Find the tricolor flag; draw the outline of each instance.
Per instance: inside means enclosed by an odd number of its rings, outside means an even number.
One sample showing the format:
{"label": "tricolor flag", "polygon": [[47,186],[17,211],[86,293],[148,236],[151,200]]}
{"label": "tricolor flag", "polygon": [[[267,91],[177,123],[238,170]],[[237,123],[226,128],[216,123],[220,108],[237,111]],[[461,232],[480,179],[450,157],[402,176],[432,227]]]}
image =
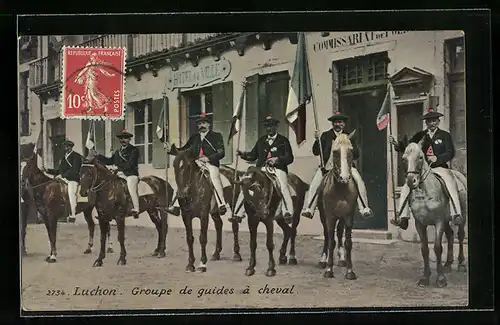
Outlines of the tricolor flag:
{"label": "tricolor flag", "polygon": [[238,104],[235,109],[233,113],[232,121],[228,138],[228,145],[231,140],[235,134],[236,134],[240,131],[241,125],[241,119],[244,105],[245,97],[245,87],[242,91]]}
{"label": "tricolor flag", "polygon": [[390,115],[392,104],[392,95],[393,91],[391,83],[389,83],[387,87],[387,92],[381,107],[377,116],[377,120],[376,121],[378,130],[380,131],[386,128],[388,125],[390,121]]}
{"label": "tricolor flag", "polygon": [[286,118],[296,135],[296,140],[298,145],[302,144],[306,138],[305,134],[306,120],[306,104],[312,99],[312,90],[310,74],[306,49],[304,33],[299,33],[294,67],[292,75],[286,110]]}
{"label": "tricolor flag", "polygon": [[41,129],[39,133],[38,137],[33,149],[33,153],[34,155],[38,155],[41,157],[43,157],[43,130]]}
{"label": "tricolor flag", "polygon": [[90,150],[95,148],[95,122],[96,121],[92,120],[88,131],[86,142],[85,144],[86,148]]}
{"label": "tricolor flag", "polygon": [[157,137],[163,142],[165,139],[165,137],[164,137],[167,132],[166,127],[166,121],[165,117],[166,105],[166,99],[164,99],[164,102],[162,107],[157,124],[156,131]]}

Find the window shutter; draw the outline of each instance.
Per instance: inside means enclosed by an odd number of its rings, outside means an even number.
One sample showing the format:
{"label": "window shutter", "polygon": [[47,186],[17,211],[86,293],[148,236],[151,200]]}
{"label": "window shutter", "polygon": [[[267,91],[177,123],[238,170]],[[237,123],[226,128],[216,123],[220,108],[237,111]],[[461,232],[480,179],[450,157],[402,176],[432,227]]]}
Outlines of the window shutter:
{"label": "window shutter", "polygon": [[[156,133],[156,129],[159,121],[160,116],[163,106],[163,98],[155,100],[152,101],[152,129],[153,141],[152,139],[153,147],[153,153],[152,162],[153,168],[161,169],[166,167],[166,162],[170,163],[169,162],[166,157],[166,151],[163,143],[158,137]],[[167,120],[169,116],[169,102],[167,97],[166,100],[166,112]],[[165,125],[164,129],[167,133],[167,141],[168,139],[168,129]]]}
{"label": "window shutter", "polygon": [[266,76],[265,89],[266,89],[265,96],[265,102],[267,105],[268,114],[272,114],[272,116],[280,121],[278,128],[278,133],[288,137],[289,125],[285,119],[285,115],[289,89],[289,75],[287,70],[282,72],[279,72]]}
{"label": "window shutter", "polygon": [[221,160],[221,164],[226,165],[233,163],[233,140],[228,144],[229,133],[234,109],[233,100],[233,82],[225,82],[223,83],[217,84],[212,87],[213,113],[213,130],[222,134],[225,148],[225,157]]}
{"label": "window shutter", "polygon": [[247,77],[246,95],[245,120],[245,131],[246,135],[245,146],[245,150],[247,151],[251,150],[256,143],[259,137],[259,131],[258,129],[260,124],[259,103],[259,74],[254,74],[254,75]]}
{"label": "window shutter", "polygon": [[[105,151],[105,121],[103,120],[101,121],[96,121],[95,126],[95,145],[96,151],[102,154],[106,154]],[[85,133],[85,141],[87,135]]]}
{"label": "window shutter", "polygon": [[[118,134],[124,129],[125,129],[125,120],[117,120],[111,122],[111,129],[112,135],[111,133],[112,139],[112,146],[111,150],[114,151],[121,147],[119,140],[116,136]],[[97,132],[97,127],[96,129],[96,134]]]}

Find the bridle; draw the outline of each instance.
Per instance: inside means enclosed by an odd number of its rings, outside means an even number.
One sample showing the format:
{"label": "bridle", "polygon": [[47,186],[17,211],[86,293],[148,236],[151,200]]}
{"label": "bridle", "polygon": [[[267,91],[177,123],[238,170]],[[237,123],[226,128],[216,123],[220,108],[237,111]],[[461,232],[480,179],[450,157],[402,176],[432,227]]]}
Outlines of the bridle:
{"label": "bridle", "polygon": [[111,180],[105,180],[100,183],[96,185],[98,178],[97,168],[96,166],[92,164],[88,164],[84,163],[83,165],[82,163],[82,168],[84,167],[88,167],[95,168],[96,170],[93,180],[89,189],[89,193],[90,192],[96,193],[104,188],[110,181]]}
{"label": "bridle", "polygon": [[420,186],[426,179],[429,175],[432,170],[432,162],[431,162],[428,164],[429,168],[423,173],[425,174],[422,174],[422,170],[418,171],[414,170],[409,170],[406,172],[406,176],[411,175],[418,175],[420,176],[420,180],[416,187]]}

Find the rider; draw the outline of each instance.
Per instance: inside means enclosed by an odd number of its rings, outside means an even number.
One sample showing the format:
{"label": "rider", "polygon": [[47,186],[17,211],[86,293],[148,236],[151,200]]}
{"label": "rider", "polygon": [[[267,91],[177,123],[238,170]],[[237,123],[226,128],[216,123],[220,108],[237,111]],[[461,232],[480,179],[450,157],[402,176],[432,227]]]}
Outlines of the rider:
{"label": "rider", "polygon": [[[176,154],[177,150],[183,151],[189,149],[199,159],[195,160],[200,167],[206,167],[209,173],[211,181],[215,190],[215,196],[218,203],[220,215],[224,215],[227,211],[219,169],[220,165],[220,160],[224,159],[225,153],[224,143],[222,134],[211,129],[211,122],[206,113],[202,113],[196,120],[196,124],[199,132],[191,136],[183,147],[177,148],[173,144],[168,153]],[[166,210],[173,215],[179,216],[180,212],[179,202],[176,198],[172,205]],[[174,197],[177,197],[177,193],[175,193]]]}
{"label": "rider", "polygon": [[[319,141],[321,141],[321,145],[324,167],[317,170],[311,182],[306,205],[304,211],[302,212],[302,216],[312,219],[317,203],[317,191],[321,184],[324,174],[331,169],[331,152],[333,143],[340,133],[348,134],[345,130],[345,123],[349,117],[337,111],[334,115],[327,119],[332,122],[332,129],[322,133],[320,138],[318,130],[315,134],[316,141],[313,146],[313,154],[316,156],[320,155],[320,148]],[[358,199],[358,206],[361,214],[365,217],[372,215],[372,211],[368,206],[368,201],[366,188],[361,176],[353,164],[351,172],[358,189],[359,195],[362,200]],[[351,141],[353,148],[353,160],[359,159],[359,150],[353,138]]]}
{"label": "rider", "polygon": [[[452,217],[454,223],[458,225],[462,223],[461,208],[458,196],[458,190],[456,181],[449,168],[448,164],[454,157],[455,152],[452,138],[450,133],[439,128],[440,117],[445,116],[431,108],[429,108],[427,113],[422,118],[427,125],[427,129],[418,132],[408,141],[417,143],[422,141],[422,149],[434,172],[440,171],[433,168],[443,167],[447,171],[439,174],[445,183],[451,198],[450,203],[450,208],[456,212]],[[392,224],[399,227],[404,230],[408,229],[409,215],[408,205],[405,201],[410,192],[409,186],[405,183],[402,188],[401,193],[399,206],[397,211],[400,212],[404,203],[404,209],[401,213],[400,220],[395,219],[389,220]],[[390,142],[394,145],[396,152],[405,152],[406,143],[398,142],[390,135]]]}
{"label": "rider", "polygon": [[[268,134],[259,138],[252,150],[248,152],[243,152],[237,149],[237,154],[243,159],[247,161],[257,161],[255,166],[269,172],[266,166],[270,166],[274,167],[274,171],[271,170],[277,177],[279,185],[284,201],[284,213],[283,215],[285,220],[290,220],[293,213],[293,203],[288,184],[288,165],[295,161],[290,143],[287,137],[277,133],[277,128],[280,120],[274,119],[269,114],[263,122],[265,128]],[[236,203],[236,209],[233,216],[238,216],[242,206],[242,202],[244,198],[241,191],[239,197]]]}
{"label": "rider", "polygon": [[126,180],[127,186],[133,205],[131,212],[132,215],[136,220],[139,216],[139,197],[138,193],[139,173],[138,163],[140,154],[138,148],[131,144],[130,142],[133,135],[125,130],[121,130],[123,131],[115,136],[120,140],[121,148],[117,149],[110,158],[100,155],[95,155],[98,160],[106,165],[115,165],[120,173],[121,172]]}
{"label": "rider", "polygon": [[64,158],[60,160],[59,169],[49,169],[39,168],[43,171],[52,175],[56,175],[55,179],[60,179],[67,184],[68,194],[71,211],[71,216],[67,218],[67,222],[74,222],[76,218],[77,194],[80,171],[83,159],[81,155],[73,150],[74,143],[67,138],[63,143],[65,154]]}

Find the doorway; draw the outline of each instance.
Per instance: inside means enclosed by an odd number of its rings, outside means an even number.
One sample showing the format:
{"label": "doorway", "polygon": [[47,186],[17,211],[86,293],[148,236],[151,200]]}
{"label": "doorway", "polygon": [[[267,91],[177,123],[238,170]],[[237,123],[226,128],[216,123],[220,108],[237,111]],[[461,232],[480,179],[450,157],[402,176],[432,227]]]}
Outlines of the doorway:
{"label": "doorway", "polygon": [[386,132],[377,130],[376,121],[378,112],[383,102],[386,92],[386,85],[368,90],[362,90],[345,94],[339,94],[339,110],[350,117],[346,127],[347,132],[357,131],[354,137],[360,152],[360,157],[355,163],[356,167],[360,173],[365,183],[367,190],[369,204],[373,212],[373,217],[368,219],[363,218],[357,208],[354,219],[354,229],[373,229],[386,230],[388,226],[387,221],[387,145]]}

